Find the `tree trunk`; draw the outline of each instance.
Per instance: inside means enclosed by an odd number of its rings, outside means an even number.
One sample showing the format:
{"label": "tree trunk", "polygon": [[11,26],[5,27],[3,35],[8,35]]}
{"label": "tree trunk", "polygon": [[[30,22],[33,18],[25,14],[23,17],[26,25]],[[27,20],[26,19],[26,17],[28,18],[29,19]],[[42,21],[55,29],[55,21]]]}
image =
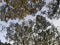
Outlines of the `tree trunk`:
{"label": "tree trunk", "polygon": [[22,40],[23,45],[25,45],[24,40]]}
{"label": "tree trunk", "polygon": [[37,45],[37,42],[34,38],[35,45]]}

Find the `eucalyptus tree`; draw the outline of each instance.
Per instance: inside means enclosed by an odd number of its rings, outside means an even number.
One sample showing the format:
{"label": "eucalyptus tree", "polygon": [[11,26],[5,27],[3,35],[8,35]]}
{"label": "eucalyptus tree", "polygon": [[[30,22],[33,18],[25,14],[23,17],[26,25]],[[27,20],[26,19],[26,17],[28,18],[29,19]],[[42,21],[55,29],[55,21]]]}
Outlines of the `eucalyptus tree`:
{"label": "eucalyptus tree", "polygon": [[[22,45],[29,45],[29,41],[32,41],[33,39],[34,45],[55,45],[55,44],[59,45],[60,36],[58,30],[57,32],[57,28],[49,22],[47,20],[43,15],[46,13],[48,13],[45,15],[51,19],[58,17],[59,17],[59,13],[60,9],[58,12],[59,6],[59,0],[54,0],[51,2],[47,5],[46,4],[46,8],[49,8],[49,10],[46,9],[47,11],[48,12],[44,11],[46,12],[41,15],[40,14],[36,16],[36,18],[35,22],[32,20],[26,21],[28,22],[25,21],[24,20],[20,26],[17,22],[17,24],[11,24],[10,27],[7,27],[7,37],[11,40],[13,40],[16,45],[22,44],[20,45],[24,44]],[[8,0],[10,1],[6,0],[7,4],[9,4],[15,8],[9,12],[9,16],[7,17],[15,17],[13,18],[19,17],[17,18],[22,18],[27,14],[32,14],[32,15],[39,10],[43,9],[42,8],[43,5],[44,7],[44,3],[45,4],[43,0]]]}
{"label": "eucalyptus tree", "polygon": [[7,27],[7,30],[6,39],[9,39],[11,42],[13,40],[15,45],[16,44],[19,45],[19,44],[23,45],[21,44],[25,45],[29,45],[29,41],[31,38],[31,36],[33,32],[32,31],[32,27],[34,23],[32,20],[29,20],[27,24],[27,26],[25,22],[27,21],[23,21],[21,25],[20,26],[17,22],[17,24],[13,24],[11,23],[10,27]]}
{"label": "eucalyptus tree", "polygon": [[[24,18],[27,14],[33,14],[36,13],[37,11],[41,9],[45,2],[43,0],[2,0],[3,2],[6,3],[5,5],[1,6],[1,16],[2,16],[2,19],[5,18],[7,21],[9,18],[20,18],[21,19],[21,18]],[[2,16],[2,15],[4,15]],[[3,16],[5,16],[3,17]]]}
{"label": "eucalyptus tree", "polygon": [[47,14],[50,19],[57,18],[59,18],[60,7],[59,9],[60,0],[54,0],[50,2],[47,6],[49,9],[47,13],[49,14]]}
{"label": "eucalyptus tree", "polygon": [[38,35],[37,36],[33,37],[35,42],[35,45],[41,45],[39,44],[44,45],[56,45],[54,44],[59,45],[57,38],[57,36],[60,41],[59,37],[60,39],[59,35],[60,36],[58,31],[56,27],[48,22],[45,17],[38,15],[36,17],[36,24],[34,29],[34,33]]}

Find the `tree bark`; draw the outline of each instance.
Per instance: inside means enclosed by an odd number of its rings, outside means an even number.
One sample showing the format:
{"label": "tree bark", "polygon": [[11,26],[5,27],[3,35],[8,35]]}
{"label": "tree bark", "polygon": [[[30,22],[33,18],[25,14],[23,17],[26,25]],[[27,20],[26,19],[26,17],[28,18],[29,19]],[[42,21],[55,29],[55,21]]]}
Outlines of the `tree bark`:
{"label": "tree bark", "polygon": [[24,40],[22,40],[23,45],[25,45]]}

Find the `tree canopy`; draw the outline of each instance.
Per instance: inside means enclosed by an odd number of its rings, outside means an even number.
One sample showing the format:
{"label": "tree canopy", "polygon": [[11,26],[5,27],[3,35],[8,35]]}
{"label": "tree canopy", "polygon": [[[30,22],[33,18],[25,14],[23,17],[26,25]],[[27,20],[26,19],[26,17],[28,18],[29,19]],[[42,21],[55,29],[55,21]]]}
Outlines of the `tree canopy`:
{"label": "tree canopy", "polygon": [[[6,38],[7,39],[10,41],[13,41],[13,45],[21,45],[19,44],[24,45],[60,45],[60,34],[57,28],[47,20],[48,18],[52,20],[52,19],[57,18],[58,20],[60,11],[59,8],[59,0],[53,0],[47,4],[46,4],[45,0],[4,0],[6,3],[5,7],[4,5],[3,8],[1,10],[1,15],[0,15],[2,20],[2,17],[4,21],[8,21],[9,19],[13,19],[17,18],[21,20],[22,19],[23,20],[22,23],[23,24],[15,23],[9,23],[11,24],[7,27],[6,28],[7,31]],[[34,17],[34,19],[32,18],[27,20],[23,19],[26,17],[26,15],[29,15],[29,14]],[[36,15],[36,11],[37,12],[40,11],[40,13]],[[45,11],[45,6],[47,8]],[[6,10],[7,8],[7,12]],[[2,16],[3,14],[3,18]]]}

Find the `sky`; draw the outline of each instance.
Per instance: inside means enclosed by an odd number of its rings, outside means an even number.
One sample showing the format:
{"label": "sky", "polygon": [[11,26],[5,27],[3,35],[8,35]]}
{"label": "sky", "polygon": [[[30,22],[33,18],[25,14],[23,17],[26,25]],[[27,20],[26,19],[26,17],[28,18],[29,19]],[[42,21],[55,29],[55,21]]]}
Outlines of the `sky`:
{"label": "sky", "polygon": [[[0,21],[0,30],[1,31],[3,26],[4,27],[6,28],[7,26],[8,28],[11,22],[14,23],[22,24],[23,20],[19,20],[17,17],[15,21],[15,19],[11,20],[10,18],[8,22],[2,21]],[[60,32],[59,30],[60,28],[60,17],[57,21],[57,19],[54,19],[50,20],[50,19],[46,17],[46,19],[56,27],[57,27],[59,32]],[[0,39],[2,42],[8,42],[5,38],[6,32],[7,34],[6,30],[1,32],[0,31]],[[43,5],[43,8],[34,15],[42,14],[41,13],[41,11],[48,10],[48,8],[46,8],[46,5],[53,0],[45,0],[46,4],[44,7]],[[30,16],[27,15],[24,19],[26,20],[24,21],[28,21],[28,19],[34,20],[35,18],[35,16],[29,15]],[[3,5],[7,4],[3,1],[2,4],[0,1],[0,7]]]}

